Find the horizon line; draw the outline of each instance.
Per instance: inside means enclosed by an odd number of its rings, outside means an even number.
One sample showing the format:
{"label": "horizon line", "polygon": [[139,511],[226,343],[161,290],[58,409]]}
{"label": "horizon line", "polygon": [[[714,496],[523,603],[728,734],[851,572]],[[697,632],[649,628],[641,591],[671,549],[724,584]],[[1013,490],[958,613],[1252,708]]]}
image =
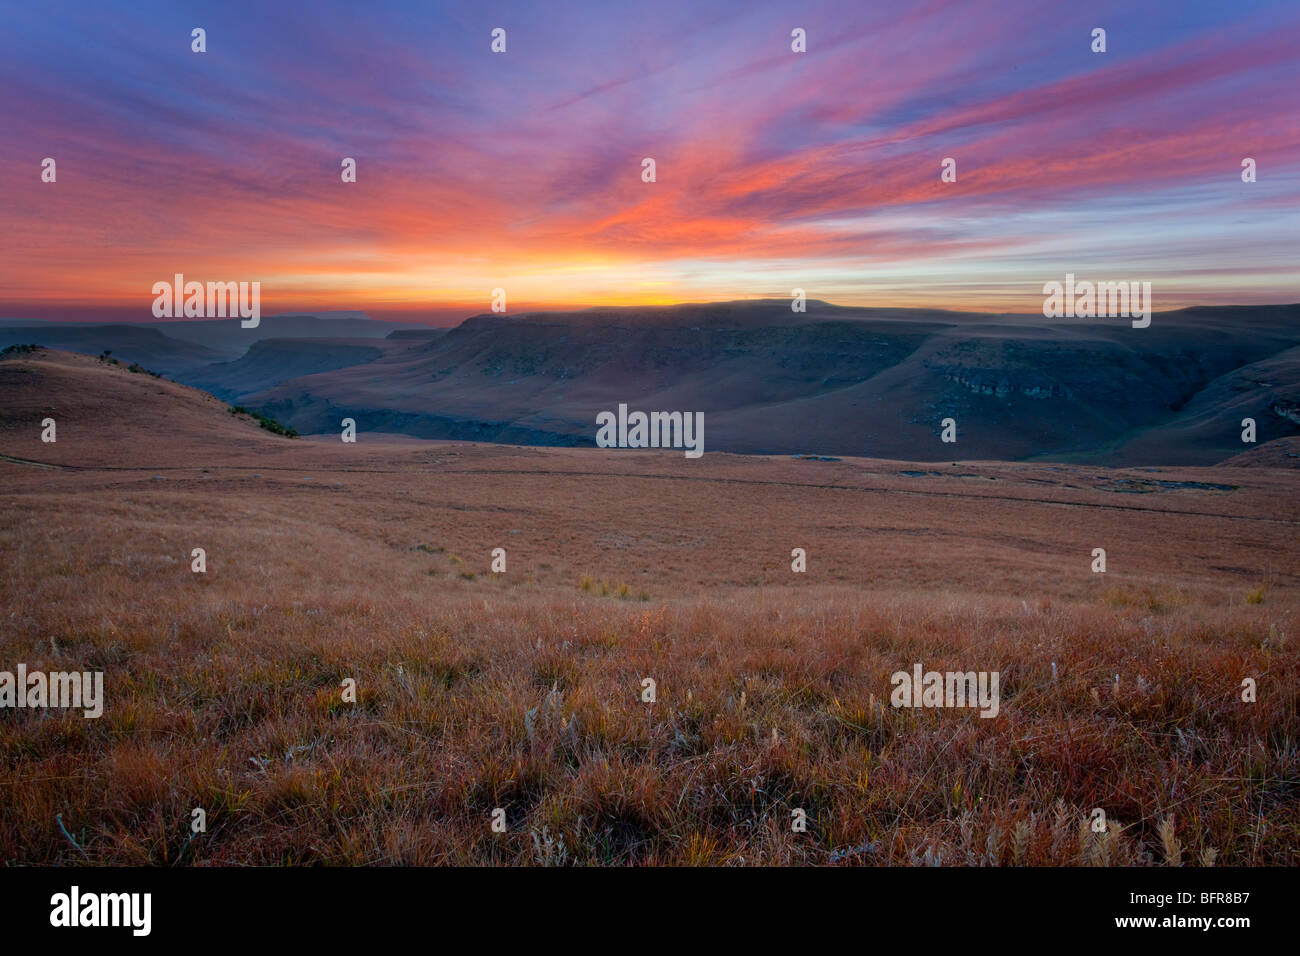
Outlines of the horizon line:
{"label": "horizon line", "polygon": [[[499,316],[505,318],[601,311],[634,311],[659,312],[693,307],[791,305],[791,298],[766,296],[753,298],[673,301],[669,302],[572,305],[523,305],[495,313],[490,307],[476,310],[457,305],[394,309],[384,307],[342,308],[337,307],[288,309],[266,314],[261,319],[311,317],[326,321],[360,320],[393,324],[450,328],[473,318]],[[61,325],[119,325],[196,324],[237,320],[238,316],[216,317],[156,317],[149,313],[147,318],[108,317],[94,318],[93,314],[118,313],[118,307],[98,306],[85,309],[78,307],[61,307],[60,312],[88,312],[91,316],[67,315],[47,316],[0,313],[0,322],[13,324],[27,322]],[[1061,321],[1041,314],[1041,309],[1033,311],[961,308],[937,305],[866,305],[838,303],[828,299],[808,297],[805,304],[847,310],[886,312],[943,313],[961,316],[1000,316]],[[1201,309],[1240,309],[1300,307],[1300,301],[1258,302],[1188,302],[1152,311],[1153,315]],[[451,321],[442,323],[421,320],[440,316]]]}

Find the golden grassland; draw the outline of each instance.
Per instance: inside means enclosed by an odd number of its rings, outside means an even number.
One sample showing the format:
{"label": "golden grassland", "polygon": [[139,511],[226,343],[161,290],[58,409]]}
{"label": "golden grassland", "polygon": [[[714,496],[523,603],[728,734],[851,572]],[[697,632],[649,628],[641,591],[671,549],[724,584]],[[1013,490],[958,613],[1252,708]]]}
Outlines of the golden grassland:
{"label": "golden grassland", "polygon": [[[859,459],[834,462],[466,445],[285,440],[197,403],[182,415],[171,384],[69,358],[53,368],[24,360],[24,376],[0,407],[0,670],[103,670],[107,702],[98,721],[67,711],[0,710],[0,860],[14,864],[1027,864],[1293,865],[1300,861],[1296,535],[1297,473],[1253,468],[1130,470],[978,463],[915,465]],[[889,675],[919,662],[930,670],[999,671],[1002,708],[992,720],[971,711],[891,708]],[[43,446],[29,422],[49,405],[60,420],[59,443]],[[58,375],[73,375],[79,391],[49,398]],[[808,549],[808,573],[790,572],[791,548]],[[1092,548],[1107,548],[1108,573],[1091,573]],[[507,573],[490,572],[492,548],[507,549]],[[193,547],[207,550],[207,574],[190,572]],[[206,809],[207,833],[190,832],[192,808]],[[1242,678],[1258,681],[1258,702],[1241,701]],[[489,814],[504,807],[509,831],[493,834]],[[657,703],[641,702],[642,678],[657,681]],[[792,809],[807,811],[808,832],[791,832]],[[1088,829],[1093,808],[1105,809],[1107,832]],[[345,678],[358,682],[357,703],[341,700]],[[93,409],[134,409],[124,420]]]}

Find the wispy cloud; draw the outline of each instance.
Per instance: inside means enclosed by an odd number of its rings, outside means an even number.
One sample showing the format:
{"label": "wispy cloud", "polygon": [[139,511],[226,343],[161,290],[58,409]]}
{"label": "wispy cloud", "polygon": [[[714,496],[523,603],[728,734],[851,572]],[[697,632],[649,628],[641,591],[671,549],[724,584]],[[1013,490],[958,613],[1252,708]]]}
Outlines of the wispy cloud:
{"label": "wispy cloud", "polygon": [[[264,5],[240,2],[191,12],[163,2],[109,8],[92,2],[10,9],[1,41],[0,229],[8,247],[0,262],[0,312],[40,314],[61,304],[134,306],[148,319],[151,283],[174,272],[262,280],[266,307],[485,306],[491,288],[509,283],[512,303],[535,305],[760,296],[779,278],[828,300],[1030,310],[1044,271],[1105,269],[1121,247],[1136,253],[1164,302],[1296,300],[1300,196],[1299,17],[1287,3],[1052,4],[935,2],[882,9],[842,1],[797,12],[777,4],[665,3],[633,16],[608,4],[448,6],[423,3]],[[341,157],[358,159],[358,183],[339,182]],[[189,52],[192,27],[208,30],[208,54]],[[1093,26],[1108,29],[1108,53],[1088,50]],[[792,27],[808,30],[808,54],[790,53]],[[39,182],[39,161],[56,157],[58,183]],[[1258,160],[1259,182],[1240,183],[1242,157]],[[507,29],[508,53],[491,54],[489,31]],[[958,183],[940,183],[940,160],[957,159]],[[656,159],[658,182],[640,181],[642,157]]]}

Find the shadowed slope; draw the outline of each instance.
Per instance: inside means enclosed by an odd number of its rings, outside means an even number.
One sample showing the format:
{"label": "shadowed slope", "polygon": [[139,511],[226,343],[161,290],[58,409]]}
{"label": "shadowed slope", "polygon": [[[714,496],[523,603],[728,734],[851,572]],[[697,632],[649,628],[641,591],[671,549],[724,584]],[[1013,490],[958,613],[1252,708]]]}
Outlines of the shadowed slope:
{"label": "shadowed slope", "polygon": [[[1075,460],[1116,464],[1213,464],[1240,451],[1240,419],[1248,413],[1257,419],[1259,442],[1300,433],[1300,423],[1274,410],[1300,390],[1300,307],[1193,309],[1156,315],[1149,329],[1133,329],[1127,319],[1046,320],[1031,316],[983,316],[933,311],[848,309],[811,301],[807,314],[794,314],[785,302],[749,302],[653,309],[611,309],[515,316],[479,315],[437,338],[366,364],[285,381],[248,398],[249,403],[307,433],[333,430],[342,416],[355,417],[363,428],[425,437],[559,445],[594,445],[596,414],[626,402],[631,409],[701,411],[706,415],[705,449],[750,453],[817,453],[935,461],[955,458]],[[958,424],[958,446],[939,442],[941,421],[951,416]]]}
{"label": "shadowed slope", "polygon": [[401,347],[407,343],[382,339],[303,339],[265,339],[255,342],[244,355],[235,361],[208,366],[185,377],[186,382],[226,400],[234,400],[290,379],[353,366],[365,365]]}

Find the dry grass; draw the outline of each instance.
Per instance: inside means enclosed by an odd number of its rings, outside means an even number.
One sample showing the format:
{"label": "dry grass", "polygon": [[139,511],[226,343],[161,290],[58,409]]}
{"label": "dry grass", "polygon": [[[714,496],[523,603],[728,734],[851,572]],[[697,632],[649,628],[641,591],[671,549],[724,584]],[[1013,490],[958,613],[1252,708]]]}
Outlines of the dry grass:
{"label": "dry grass", "polygon": [[[689,478],[678,458],[441,445],[351,448],[255,437],[226,457],[191,454],[165,466],[108,435],[101,445],[59,445],[66,472],[0,463],[1,669],[103,669],[108,702],[99,721],[57,711],[0,710],[0,860],[13,864],[751,864],[1296,865],[1300,860],[1295,476],[1279,472],[1234,472],[1239,491],[1144,494],[1141,509],[1076,477],[1049,488],[1050,469],[964,465],[984,478],[933,478],[939,506],[890,463],[849,461],[830,473],[780,459],[705,459]],[[889,674],[921,661],[927,669],[1000,671],[1001,714],[890,708]],[[1089,573],[1092,546],[1107,546],[1111,572]],[[789,573],[792,546],[809,548],[809,573]],[[189,572],[189,548],[207,548],[208,574]],[[508,548],[509,573],[490,573],[489,550]],[[190,835],[191,808],[207,810],[208,833]],[[8,440],[5,453],[35,460],[42,449]],[[490,832],[492,808],[505,808],[509,832]],[[640,702],[642,677],[657,681],[657,703]],[[1240,701],[1245,676],[1258,680],[1258,702]],[[807,811],[808,833],[791,832],[791,809]],[[1107,832],[1088,829],[1092,808],[1106,810]],[[340,683],[355,678],[358,702],[342,702]]]}
{"label": "dry grass", "polygon": [[[468,583],[444,555],[354,541],[286,514],[277,528],[261,511],[204,536],[214,570],[193,576],[178,547],[184,516],[155,504],[141,520],[19,516],[6,530],[5,657],[34,669],[104,669],[109,703],[100,721],[56,712],[0,711],[0,856],[13,863],[74,862],[81,854],[54,824],[58,814],[90,861],[108,863],[421,863],[1096,863],[1167,862],[1175,838],[1185,849],[1179,859],[1245,864],[1297,862],[1296,656],[1288,638],[1295,607],[1106,596],[1092,602],[842,588],[725,589],[667,601],[629,603],[484,573]],[[960,711],[902,711],[887,706],[890,673],[918,661],[937,670],[999,670],[1002,712],[991,721]],[[1096,836],[1085,825],[1092,807],[1105,808],[1112,832]],[[206,808],[210,832],[190,840],[190,808]],[[493,836],[487,820],[493,807],[505,807],[511,831]],[[341,702],[340,682],[352,676],[361,688],[356,706]],[[1241,677],[1259,680],[1259,702],[1239,701]],[[790,832],[791,808],[808,811],[809,833]],[[657,680],[657,704],[640,703],[641,678]]]}

